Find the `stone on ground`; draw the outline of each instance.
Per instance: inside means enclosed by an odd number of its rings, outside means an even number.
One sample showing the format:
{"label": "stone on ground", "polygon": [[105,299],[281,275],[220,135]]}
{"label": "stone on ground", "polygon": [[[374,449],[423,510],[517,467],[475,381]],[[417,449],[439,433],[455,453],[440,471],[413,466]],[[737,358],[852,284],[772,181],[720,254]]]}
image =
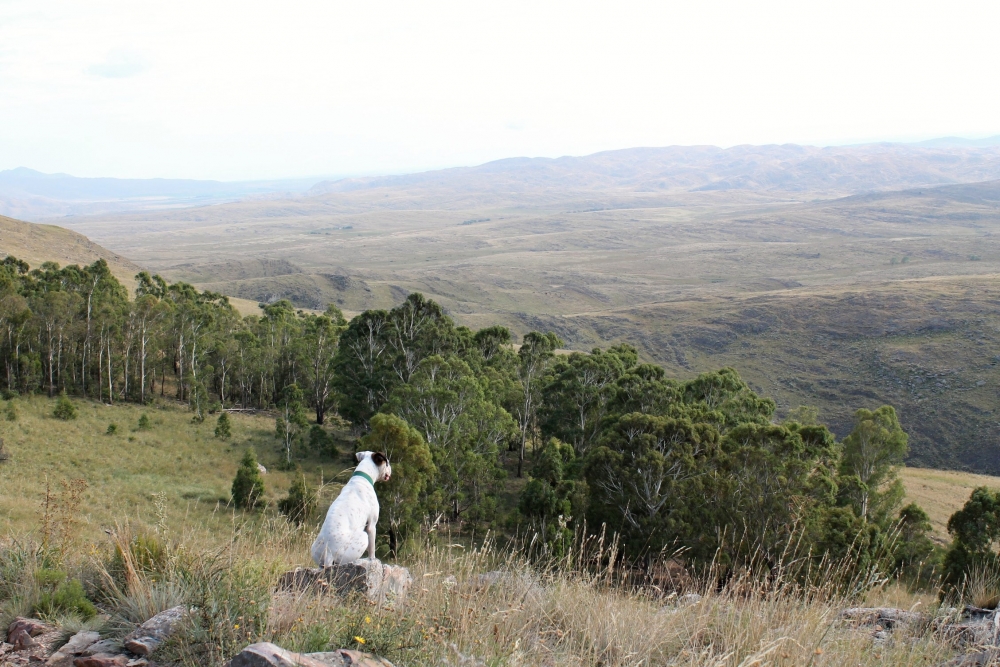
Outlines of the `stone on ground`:
{"label": "stone on ground", "polygon": [[283,575],[279,582],[279,589],[291,591],[311,590],[324,592],[328,591],[343,595],[353,592],[361,592],[372,602],[393,604],[404,600],[412,582],[412,578],[407,568],[384,564],[378,560],[360,559],[349,564],[332,566],[327,568],[298,568]]}
{"label": "stone on ground", "polygon": [[52,654],[45,663],[47,666],[56,667],[68,666],[75,656],[82,654],[86,649],[100,640],[100,636],[98,632],[90,631],[81,631],[72,636],[69,641]]}
{"label": "stone on ground", "polygon": [[147,656],[154,652],[162,643],[166,639],[177,630],[188,614],[187,606],[180,605],[159,613],[148,620],[124,639],[124,648],[139,656]]}
{"label": "stone on ground", "polygon": [[369,654],[348,650],[307,654],[294,653],[269,642],[264,642],[249,645],[229,662],[227,667],[393,667],[390,662]]}

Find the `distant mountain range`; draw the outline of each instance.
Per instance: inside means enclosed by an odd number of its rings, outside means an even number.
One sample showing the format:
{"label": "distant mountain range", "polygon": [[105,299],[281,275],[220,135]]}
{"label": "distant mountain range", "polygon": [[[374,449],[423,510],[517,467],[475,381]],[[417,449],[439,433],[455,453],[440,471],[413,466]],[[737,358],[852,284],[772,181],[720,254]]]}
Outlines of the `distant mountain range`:
{"label": "distant mountain range", "polygon": [[456,168],[408,175],[347,179],[316,184],[307,194],[317,196],[343,194],[365,190],[421,191],[425,196],[433,190],[446,197],[470,193],[522,200],[525,195],[552,195],[556,191],[573,192],[626,190],[632,193],[686,192],[716,190],[740,190],[758,192],[814,192],[834,196],[876,191],[1000,179],[1000,139],[991,144],[959,145],[944,139],[933,145],[877,144],[821,148],[795,145],[737,146],[725,149],[711,146],[680,146],[660,148],[637,148],[603,152],[583,157],[539,158],[511,158],[473,167]]}
{"label": "distant mountain range", "polygon": [[[725,190],[764,193],[814,193],[818,196],[833,196],[1000,179],[1000,138],[977,139],[943,138],[912,144],[888,143],[823,148],[790,144],[720,148],[712,146],[680,146],[615,150],[579,157],[503,159],[472,167],[461,167],[411,174],[328,180],[308,179],[230,182],[169,179],[80,178],[64,174],[44,174],[24,167],[0,172],[0,214],[32,220],[62,217],[193,207],[251,199],[309,200],[347,205],[360,197],[366,200],[363,208],[409,208],[418,198],[422,206],[435,205],[453,209],[474,206],[519,205],[585,199],[590,192],[636,195]],[[380,202],[366,201],[381,191]]]}
{"label": "distant mountain range", "polygon": [[73,215],[81,215],[206,205],[257,197],[292,195],[306,190],[319,179],[300,179],[230,182],[183,179],[159,179],[82,178],[66,174],[48,174],[22,167],[0,172],[0,214],[32,220]]}

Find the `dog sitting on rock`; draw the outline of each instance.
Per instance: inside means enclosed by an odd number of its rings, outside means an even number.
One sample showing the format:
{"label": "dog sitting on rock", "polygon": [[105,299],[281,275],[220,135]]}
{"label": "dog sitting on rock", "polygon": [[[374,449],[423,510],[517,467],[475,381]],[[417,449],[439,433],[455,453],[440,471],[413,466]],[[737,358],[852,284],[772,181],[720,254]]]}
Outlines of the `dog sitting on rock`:
{"label": "dog sitting on rock", "polygon": [[374,483],[390,481],[391,466],[386,456],[380,452],[363,451],[356,454],[358,464],[354,473],[328,510],[324,523],[311,548],[312,559],[321,567],[354,562],[360,558],[367,547],[369,560],[375,558],[376,525],[379,517],[379,503],[374,488]]}

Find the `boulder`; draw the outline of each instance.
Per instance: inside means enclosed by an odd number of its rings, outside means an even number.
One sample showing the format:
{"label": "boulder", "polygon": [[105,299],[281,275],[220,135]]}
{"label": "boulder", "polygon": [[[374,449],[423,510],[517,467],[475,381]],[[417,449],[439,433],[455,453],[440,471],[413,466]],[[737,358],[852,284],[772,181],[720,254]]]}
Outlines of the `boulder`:
{"label": "boulder", "polygon": [[45,664],[49,666],[56,666],[69,665],[73,657],[81,654],[88,648],[100,640],[100,636],[98,632],[90,631],[82,631],[75,634],[61,647],[50,656]]}
{"label": "boulder", "polygon": [[148,620],[124,639],[124,648],[139,656],[147,656],[154,652],[164,640],[174,633],[184,621],[188,614],[188,609],[183,604],[159,613]]}
{"label": "boulder", "polygon": [[393,667],[390,662],[370,654],[347,650],[307,654],[294,653],[268,642],[249,645],[228,663],[226,667]]}
{"label": "boulder", "polygon": [[404,600],[412,583],[412,578],[407,568],[399,566],[387,565],[376,559],[360,559],[349,564],[332,566],[327,568],[298,568],[285,574],[280,578],[278,586],[280,590],[291,591],[312,590],[322,592],[332,592],[343,595],[353,592],[361,592],[372,602],[393,604]]}

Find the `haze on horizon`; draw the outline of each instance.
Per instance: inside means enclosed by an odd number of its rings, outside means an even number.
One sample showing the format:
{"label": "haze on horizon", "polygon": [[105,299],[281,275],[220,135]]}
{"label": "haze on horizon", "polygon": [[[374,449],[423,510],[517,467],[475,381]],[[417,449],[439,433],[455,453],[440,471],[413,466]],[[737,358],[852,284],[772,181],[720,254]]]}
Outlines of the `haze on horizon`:
{"label": "haze on horizon", "polygon": [[179,2],[154,4],[101,0],[85,4],[60,1],[0,0],[0,170],[21,166],[82,176],[201,178],[231,180],[342,174],[397,173],[484,162],[504,157],[578,155],[625,147],[685,144],[801,143],[818,145],[1000,134],[1000,89],[993,85],[998,67],[992,31],[1000,16],[996,3],[847,2],[824,7],[796,2],[624,3],[436,3],[432,6],[398,2],[367,3]]}

